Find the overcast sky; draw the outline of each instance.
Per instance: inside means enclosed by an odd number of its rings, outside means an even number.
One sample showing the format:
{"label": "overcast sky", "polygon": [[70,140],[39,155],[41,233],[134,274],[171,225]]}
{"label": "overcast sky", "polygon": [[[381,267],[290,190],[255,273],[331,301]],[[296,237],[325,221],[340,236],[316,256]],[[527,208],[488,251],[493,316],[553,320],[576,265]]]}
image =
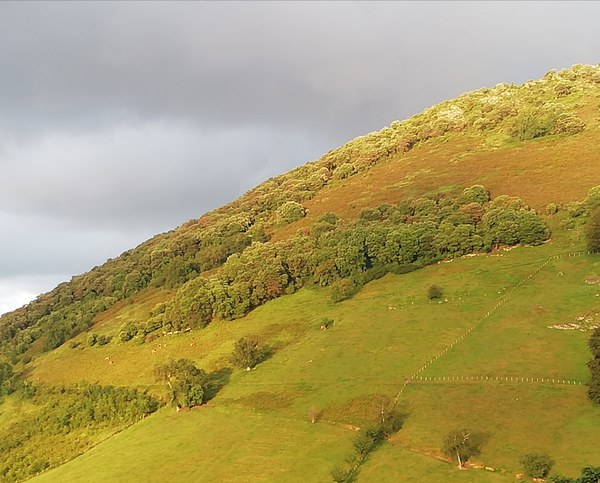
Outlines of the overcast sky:
{"label": "overcast sky", "polygon": [[122,2],[0,2],[0,11],[0,313],[18,307],[34,297],[153,236],[228,202],[267,178],[314,159],[353,138],[417,113],[430,106],[476,88],[538,78],[552,68],[561,69],[577,63],[600,63],[600,2],[288,2]]}

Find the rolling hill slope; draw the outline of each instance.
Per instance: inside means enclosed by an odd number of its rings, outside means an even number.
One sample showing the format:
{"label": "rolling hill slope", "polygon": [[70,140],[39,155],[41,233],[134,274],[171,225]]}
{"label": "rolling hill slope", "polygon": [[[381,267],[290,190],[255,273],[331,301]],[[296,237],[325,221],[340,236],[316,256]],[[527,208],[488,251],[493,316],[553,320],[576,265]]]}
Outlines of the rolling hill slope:
{"label": "rolling hill slope", "polygon": [[[600,258],[587,252],[581,228],[600,201],[600,67],[577,66],[519,86],[502,85],[470,93],[351,142],[296,170],[265,182],[236,201],[151,240],[41,296],[30,305],[0,318],[0,346],[22,386],[0,404],[0,431],[13,436],[4,443],[10,459],[26,453],[18,465],[4,462],[2,478],[11,482],[63,463],[33,481],[263,481],[328,481],[333,467],[344,466],[358,429],[374,424],[384,408],[396,407],[404,417],[402,428],[369,454],[356,473],[357,481],[511,481],[521,471],[519,461],[526,452],[545,451],[556,461],[554,472],[575,476],[583,465],[600,465],[600,451],[596,443],[600,422],[600,408],[586,397],[589,331],[600,322]],[[81,380],[93,385],[135,388],[164,402],[165,390],[154,378],[157,365],[185,357],[218,378],[218,388],[207,403],[180,413],[167,406],[135,423],[124,419],[78,427],[67,423],[46,446],[36,447],[17,422],[44,413],[45,404],[82,389]],[[473,457],[469,471],[456,471],[440,450],[445,433],[466,426],[484,435],[479,455]],[[270,348],[270,356],[251,371],[236,370],[229,360],[237,339],[251,335]],[[426,296],[432,284],[444,290],[440,300]],[[71,421],[77,415],[60,413],[61,421]],[[566,324],[577,324],[578,330],[563,330]],[[324,318],[334,322],[322,331]]]}

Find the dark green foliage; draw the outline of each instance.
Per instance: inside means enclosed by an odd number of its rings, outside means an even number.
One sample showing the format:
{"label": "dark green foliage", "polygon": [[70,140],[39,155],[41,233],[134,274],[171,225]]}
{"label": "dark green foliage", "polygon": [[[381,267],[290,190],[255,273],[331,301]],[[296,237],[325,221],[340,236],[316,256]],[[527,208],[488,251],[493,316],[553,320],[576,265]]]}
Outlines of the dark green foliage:
{"label": "dark green foliage", "polygon": [[511,134],[520,141],[524,141],[554,134],[576,134],[584,130],[585,125],[581,119],[570,113],[562,111],[560,106],[546,104],[542,106],[531,108],[524,108],[514,119],[511,130]]}
{"label": "dark green foliage", "polygon": [[299,203],[294,201],[286,201],[278,210],[278,214],[282,223],[284,224],[288,224],[301,219],[306,215],[306,211],[303,206]]}
{"label": "dark green foliage", "polygon": [[444,437],[442,448],[442,453],[447,456],[456,461],[461,468],[468,459],[479,454],[482,442],[481,435],[466,428],[451,431]]}
{"label": "dark green foliage", "polygon": [[462,204],[476,203],[482,205],[490,200],[490,194],[484,186],[480,185],[474,185],[470,187],[465,189],[464,189],[461,200]]}
{"label": "dark green foliage", "polygon": [[112,337],[102,334],[100,334],[96,336],[96,345],[101,346],[107,345],[111,341]]}
{"label": "dark green foliage", "polygon": [[332,284],[331,289],[331,298],[334,303],[337,303],[349,299],[359,291],[362,286],[350,278],[344,278],[338,280]]}
{"label": "dark green foliage", "polygon": [[235,343],[233,352],[231,356],[231,361],[236,367],[249,370],[253,368],[265,358],[266,354],[265,348],[261,346],[260,342],[257,338],[251,337],[242,337]]}
{"label": "dark green foliage", "polygon": [[585,235],[586,237],[587,249],[592,252],[600,253],[600,209],[596,209],[596,210],[586,224]]}
{"label": "dark green foliage", "polygon": [[394,408],[382,412],[381,419],[379,423],[379,427],[383,434],[383,437],[386,438],[398,432],[402,427],[407,416],[407,415],[401,412]]}
{"label": "dark green foliage", "polygon": [[135,337],[138,333],[138,328],[134,322],[129,321],[124,324],[121,328],[119,335],[119,339],[121,342],[125,342],[129,341]]}
{"label": "dark green foliage", "polygon": [[598,328],[593,331],[591,336],[588,342],[588,346],[590,349],[594,358],[596,359],[600,359],[600,328]]}
{"label": "dark green foliage", "polygon": [[548,481],[552,483],[598,483],[600,480],[600,467],[587,466],[582,469],[579,478],[572,478],[560,476],[552,476]]}
{"label": "dark green foliage", "polygon": [[14,375],[12,366],[8,363],[4,362],[0,362],[0,397],[9,394],[13,391],[14,387],[12,381]]}
{"label": "dark green foliage", "polygon": [[9,426],[0,441],[0,474],[8,481],[22,480],[48,467],[54,467],[88,449],[102,433],[126,426],[141,419],[158,408],[158,402],[151,397],[134,389],[108,386],[82,384],[75,387],[37,390],[27,389],[29,396],[40,409],[34,412],[22,415]]}
{"label": "dark green foliage", "polygon": [[352,471],[339,466],[335,466],[330,472],[333,481],[337,483],[344,483],[352,480],[351,479]]}
{"label": "dark green foliage", "polygon": [[529,453],[524,455],[520,461],[523,467],[524,473],[528,476],[534,478],[545,478],[549,473],[554,462],[546,453]]}
{"label": "dark green foliage", "polygon": [[167,386],[171,402],[179,408],[189,408],[203,403],[208,383],[208,377],[206,373],[200,369],[196,367],[192,361],[185,359],[173,360],[158,366],[154,370],[156,381],[165,382]]}
{"label": "dark green foliage", "polygon": [[443,294],[443,289],[439,286],[434,284],[434,285],[429,286],[427,294],[429,300],[436,300],[442,298]]}
{"label": "dark green foliage", "polygon": [[359,457],[363,458],[372,451],[378,441],[381,441],[380,433],[373,428],[369,428],[364,430],[360,430],[356,435],[353,441],[353,446],[356,452]]}
{"label": "dark green foliage", "polygon": [[588,345],[592,353],[593,359],[588,363],[588,367],[590,370],[591,376],[588,385],[588,397],[596,403],[600,404],[600,328],[596,328],[593,332],[589,340]]}
{"label": "dark green foliage", "polygon": [[405,419],[406,415],[394,408],[385,410],[382,405],[381,419],[376,424],[360,430],[355,436],[353,440],[354,453],[347,456],[346,461],[349,465],[347,469],[337,466],[332,469],[330,474],[335,482],[347,482],[354,481],[359,468],[364,462],[369,454],[373,451],[387,438],[401,429]]}
{"label": "dark green foliage", "polygon": [[556,215],[554,214],[558,213],[559,209],[558,205],[555,203],[549,203],[546,207],[546,212],[551,215]]}

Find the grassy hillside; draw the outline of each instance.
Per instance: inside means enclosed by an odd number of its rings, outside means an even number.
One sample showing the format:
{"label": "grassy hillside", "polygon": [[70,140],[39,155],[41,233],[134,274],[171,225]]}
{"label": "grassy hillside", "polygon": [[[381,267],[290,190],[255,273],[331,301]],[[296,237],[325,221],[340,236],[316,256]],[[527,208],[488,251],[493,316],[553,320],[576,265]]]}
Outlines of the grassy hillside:
{"label": "grassy hillside", "polygon": [[[583,465],[600,464],[597,434],[600,423],[600,408],[586,397],[589,330],[600,324],[599,255],[587,254],[582,231],[589,214],[600,205],[597,173],[600,166],[600,67],[577,66],[519,86],[503,85],[472,92],[353,141],[296,170],[263,183],[234,202],[153,239],[43,295],[28,306],[0,318],[0,364],[7,360],[15,374],[0,405],[0,432],[7,436],[2,447],[11,458],[23,458],[21,470],[0,474],[0,480],[13,481],[59,465],[33,479],[45,481],[131,481],[132,476],[141,481],[329,481],[331,468],[345,464],[358,430],[377,422],[383,407],[395,407],[405,416],[403,427],[367,457],[357,473],[357,481],[512,481],[521,470],[519,460],[526,452],[545,451],[556,460],[554,472],[575,476]],[[140,407],[131,412],[140,422],[120,417],[121,392],[108,386],[137,389],[132,402],[151,396],[166,405],[166,388],[155,380],[155,367],[178,358],[190,359],[218,384],[206,404],[180,413],[167,405],[154,414]],[[452,429],[468,427],[484,436],[480,454],[472,459],[468,471],[458,471],[441,452],[442,438]],[[235,342],[248,335],[270,349],[270,356],[251,371],[236,370],[230,361]],[[99,401],[86,402],[89,419],[77,426],[75,395],[93,388]],[[47,439],[23,427],[49,424],[57,434]],[[433,284],[442,288],[443,297],[431,301],[426,294]],[[103,419],[94,416],[105,406],[117,408]],[[324,318],[333,320],[333,326],[321,331]]]}
{"label": "grassy hillside", "polygon": [[[516,249],[494,255],[462,258],[401,276],[390,275],[367,286],[352,299],[335,306],[330,302],[327,290],[305,291],[270,302],[239,322],[214,324],[198,333],[173,335],[154,355],[150,347],[138,346],[118,356],[111,348],[64,349],[61,354],[51,354],[38,361],[31,376],[47,383],[71,383],[84,376],[92,359],[100,365],[94,376],[103,383],[151,383],[150,365],[140,363],[145,358],[187,355],[209,370],[220,366],[240,334],[256,334],[278,348],[274,356],[250,372],[234,371],[225,387],[208,405],[182,414],[166,409],[46,476],[41,481],[75,481],[87,474],[86,481],[125,481],[129,471],[151,481],[157,469],[151,462],[169,460],[161,472],[161,481],[186,481],[192,474],[197,481],[235,481],[244,475],[251,481],[325,481],[333,464],[341,463],[350,449],[354,428],[363,426],[377,416],[381,402],[394,399],[406,378],[459,337],[516,285],[551,257],[579,249],[557,241],[541,247]],[[403,477],[423,481],[430,478],[440,481],[510,481],[519,470],[519,457],[528,451],[545,450],[555,458],[557,472],[575,475],[579,468],[600,458],[595,442],[600,421],[600,410],[587,400],[584,386],[559,381],[586,382],[587,332],[552,329],[547,326],[575,321],[582,314],[600,311],[600,289],[584,281],[600,271],[597,256],[559,257],[512,293],[509,301],[421,374],[437,381],[414,380],[403,393],[398,405],[409,414],[401,431],[366,461],[358,481]],[[440,455],[441,440],[448,430],[467,425],[489,434],[478,461],[496,471],[476,470],[457,472]],[[444,303],[429,302],[425,292],[433,281],[445,289]],[[319,331],[319,320],[324,314],[336,318],[333,328]],[[555,379],[555,382],[517,382],[516,377]],[[515,381],[469,380],[482,377],[514,377]],[[312,407],[320,414],[314,425],[308,420]],[[102,364],[103,354],[112,355],[115,365]],[[466,378],[459,381],[441,381],[445,378]]]}

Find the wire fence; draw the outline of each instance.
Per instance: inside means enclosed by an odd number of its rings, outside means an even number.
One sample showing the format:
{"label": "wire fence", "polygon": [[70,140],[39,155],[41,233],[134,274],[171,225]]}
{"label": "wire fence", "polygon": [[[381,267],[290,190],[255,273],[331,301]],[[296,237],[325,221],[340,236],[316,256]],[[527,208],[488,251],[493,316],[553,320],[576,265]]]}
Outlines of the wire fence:
{"label": "wire fence", "polygon": [[539,383],[550,384],[573,385],[583,385],[587,383],[569,379],[542,377],[506,376],[488,376],[417,376],[413,378],[412,383],[434,383],[457,382],[501,382],[524,383]]}
{"label": "wire fence", "polygon": [[[398,403],[407,385],[413,382],[417,381],[421,382],[426,380],[422,374],[432,364],[437,361],[446,354],[465,338],[469,335],[487,319],[501,308],[507,301],[511,299],[514,293],[538,274],[551,262],[563,258],[571,258],[593,253],[589,251],[576,252],[554,255],[546,260],[534,270],[510,288],[496,303],[496,304],[451,343],[446,346],[443,350],[433,356],[422,366],[414,373],[406,379],[400,388],[394,400],[394,406]],[[431,379],[431,382],[450,382],[457,381],[460,379],[451,379],[452,376],[444,376],[447,378],[441,380]],[[540,382],[557,381],[560,379],[542,378],[536,378],[539,380],[530,382]],[[584,383],[576,381],[572,381],[568,383],[564,382],[558,384],[571,384],[580,385]],[[528,381],[535,378],[520,378]],[[481,381],[484,379],[471,379],[474,381]],[[470,376],[473,377],[492,377],[490,376]],[[511,382],[527,382],[524,380],[518,381]],[[505,376],[492,376],[500,378]]]}

